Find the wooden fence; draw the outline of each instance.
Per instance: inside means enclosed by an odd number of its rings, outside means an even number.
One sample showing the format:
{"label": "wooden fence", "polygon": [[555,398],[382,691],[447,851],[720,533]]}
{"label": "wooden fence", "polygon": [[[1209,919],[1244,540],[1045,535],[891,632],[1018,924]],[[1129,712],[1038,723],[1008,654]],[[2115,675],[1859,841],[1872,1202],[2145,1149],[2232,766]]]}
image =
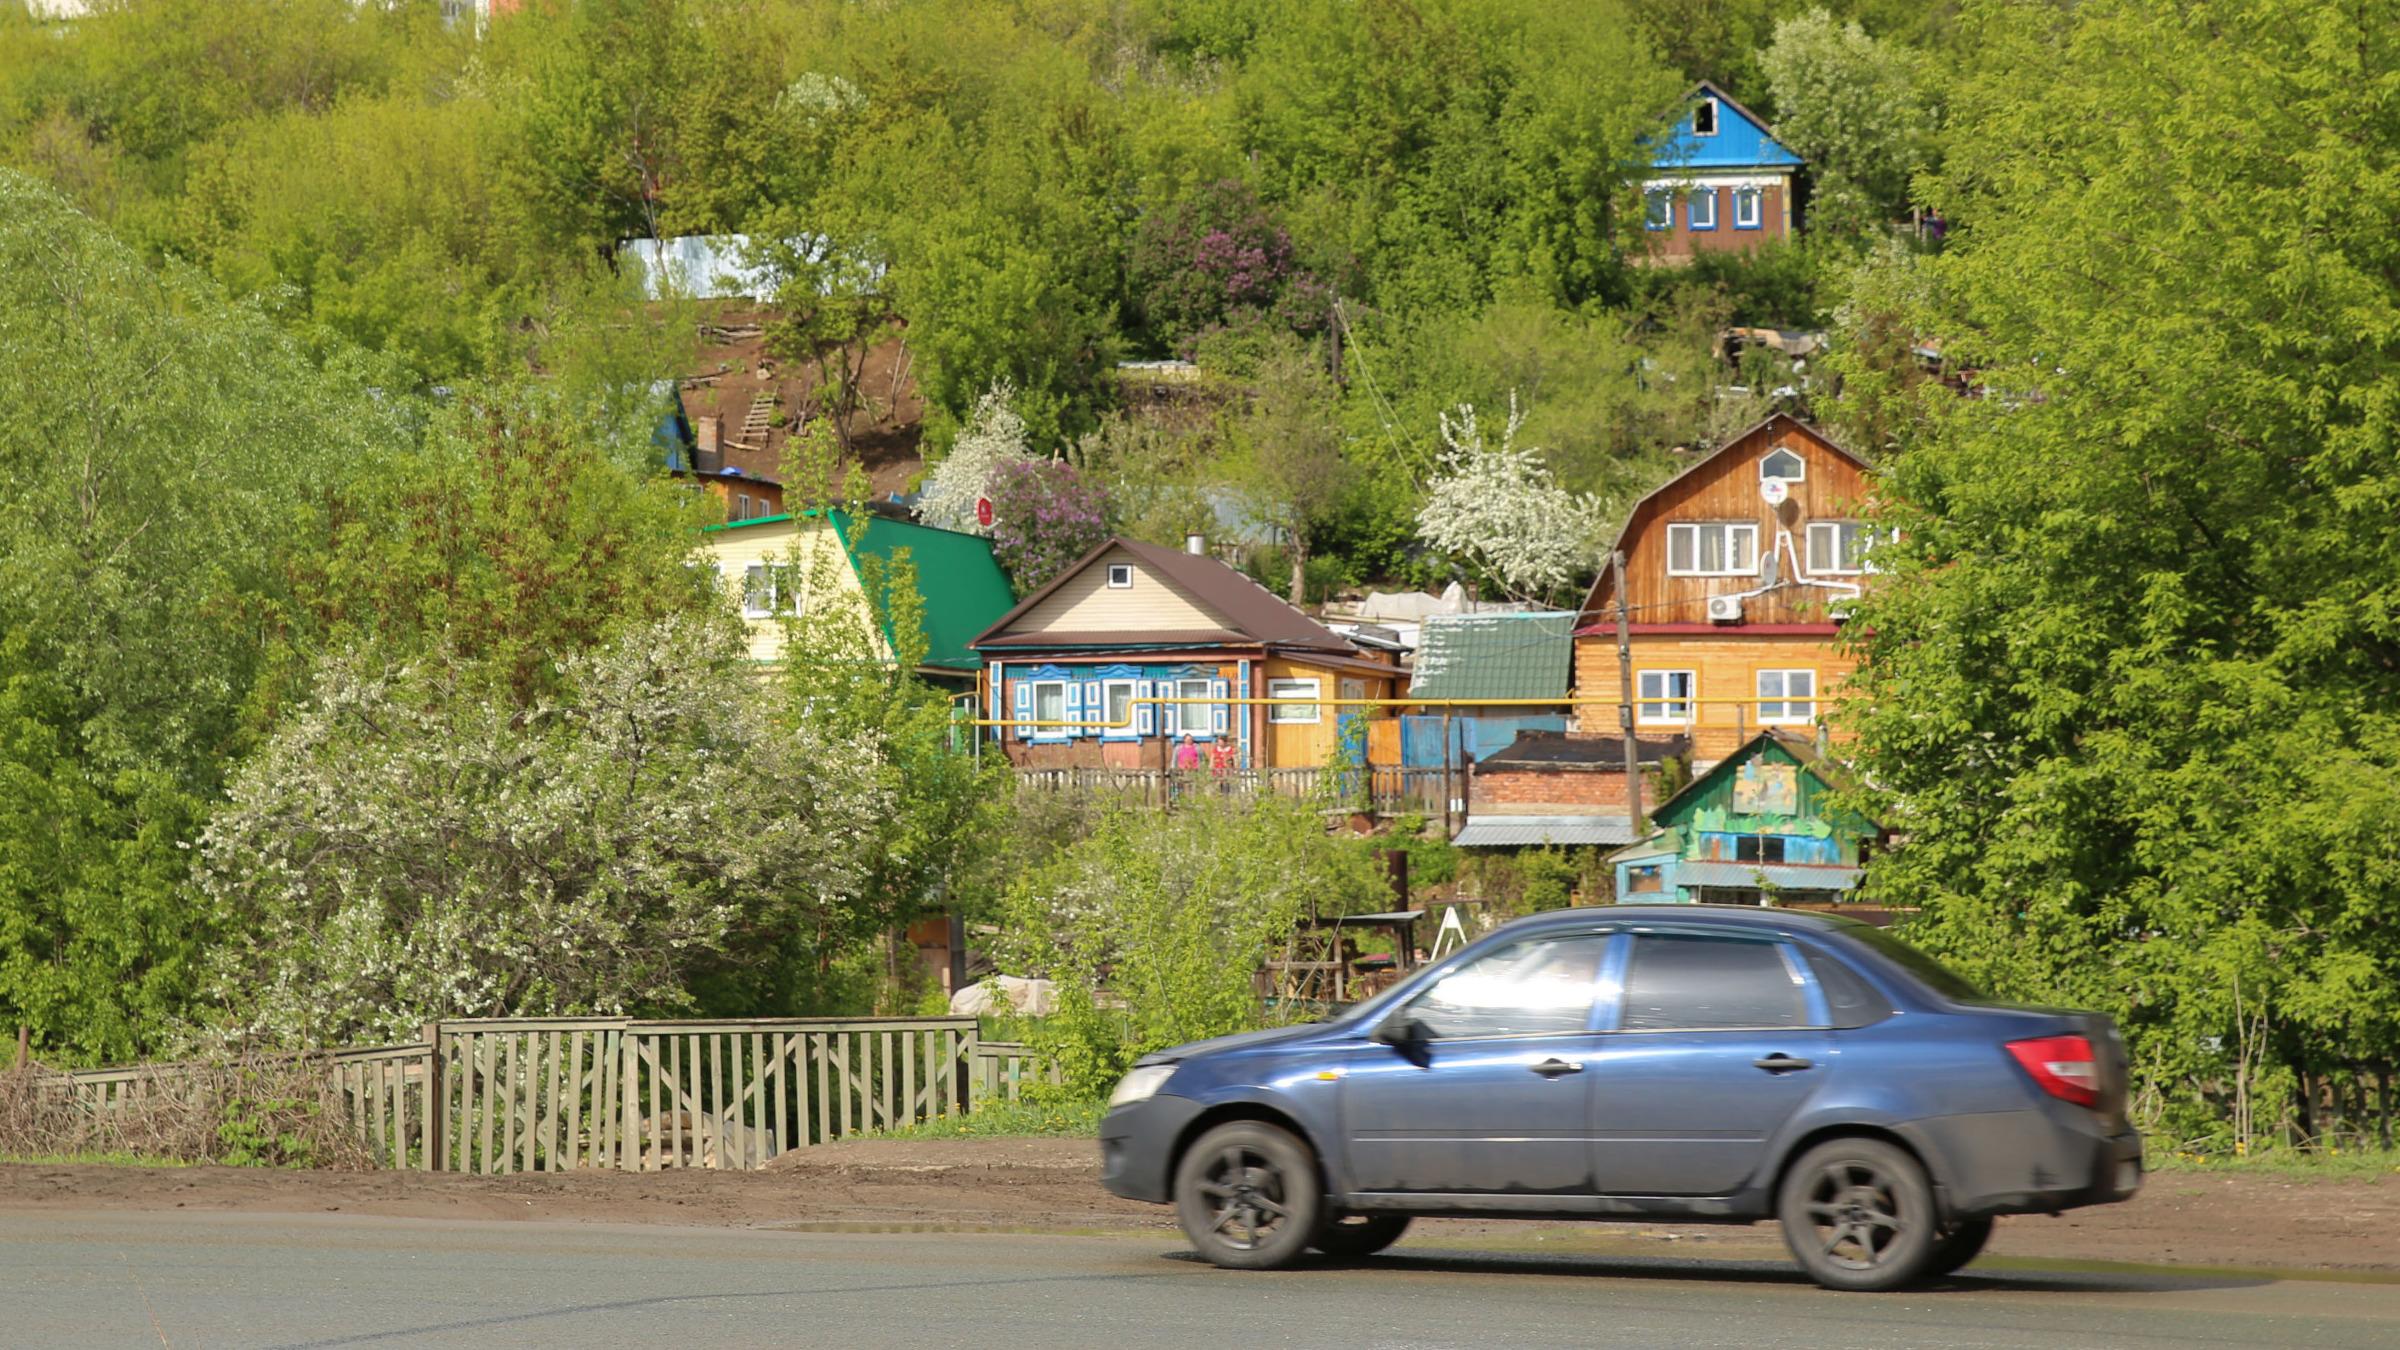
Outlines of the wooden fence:
{"label": "wooden fence", "polygon": [[972,1050],[972,1092],[977,1101],[1018,1101],[1025,1084],[1041,1078],[1054,1084],[1064,1081],[1057,1063],[1043,1064],[1023,1044],[1007,1042],[979,1042]]}
{"label": "wooden fence", "polygon": [[[647,1021],[614,1018],[484,1019],[437,1022],[417,1043],[333,1052],[328,1058],[337,1098],[372,1155],[388,1166],[489,1174],[579,1169],[758,1168],[780,1153],[863,1131],[886,1129],[967,1111],[979,1099],[1015,1099],[1038,1068],[1019,1045],[981,1044],[973,1017]],[[172,1092],[188,1066],[158,1065],[60,1075],[88,1109],[107,1110],[152,1092]]]}
{"label": "wooden fence", "polygon": [[1320,796],[1331,806],[1369,809],[1384,816],[1416,812],[1440,816],[1445,806],[1445,772],[1440,766],[1377,766],[1354,769],[1307,766],[1238,770],[1219,777],[1204,769],[1185,771],[1151,768],[1017,768],[1019,785],[1052,790],[1093,790],[1137,795],[1157,805],[1188,797],[1227,796],[1249,799],[1270,795],[1297,799]]}

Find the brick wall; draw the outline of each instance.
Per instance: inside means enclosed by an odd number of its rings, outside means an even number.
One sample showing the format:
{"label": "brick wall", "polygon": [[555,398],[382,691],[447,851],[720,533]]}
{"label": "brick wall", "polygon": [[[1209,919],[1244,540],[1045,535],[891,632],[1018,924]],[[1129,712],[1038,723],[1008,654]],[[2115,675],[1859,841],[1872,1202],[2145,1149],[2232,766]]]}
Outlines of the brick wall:
{"label": "brick wall", "polygon": [[1564,765],[1489,767],[1477,764],[1470,777],[1470,811],[1489,811],[1495,814],[1561,814],[1622,812],[1626,805],[1625,780],[1621,766],[1572,764]]}

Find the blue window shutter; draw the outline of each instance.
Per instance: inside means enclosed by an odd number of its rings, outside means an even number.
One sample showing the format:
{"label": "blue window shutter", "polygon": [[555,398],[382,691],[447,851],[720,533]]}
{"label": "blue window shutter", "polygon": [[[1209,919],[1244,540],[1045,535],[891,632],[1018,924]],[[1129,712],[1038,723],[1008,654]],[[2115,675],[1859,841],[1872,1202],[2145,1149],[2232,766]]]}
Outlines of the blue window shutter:
{"label": "blue window shutter", "polygon": [[1013,715],[1021,724],[1015,728],[1017,738],[1021,740],[1031,739],[1038,729],[1022,724],[1031,719],[1033,706],[1032,689],[1030,682],[1020,679],[1014,687],[1013,696],[1014,708]]}
{"label": "blue window shutter", "polygon": [[[1082,682],[1069,680],[1064,685],[1064,719],[1070,722],[1082,720]],[[1069,726],[1045,729],[1051,737],[1071,739],[1083,733],[1080,727]]]}
{"label": "blue window shutter", "polygon": [[[1105,721],[1105,702],[1100,681],[1085,681],[1081,683],[1082,695],[1083,721]],[[1106,734],[1106,728],[1077,728],[1079,735],[1102,736]]]}
{"label": "blue window shutter", "polygon": [[[1229,731],[1230,711],[1228,705],[1220,703],[1210,707],[1210,721],[1214,734],[1220,736],[1225,735]],[[1222,698],[1229,697],[1229,683],[1223,679],[1211,680],[1211,693],[1213,697]]]}
{"label": "blue window shutter", "polygon": [[1155,735],[1157,705],[1147,701],[1155,697],[1156,684],[1149,680],[1141,680],[1136,683],[1135,693],[1137,701],[1135,716],[1135,734],[1142,737]]}

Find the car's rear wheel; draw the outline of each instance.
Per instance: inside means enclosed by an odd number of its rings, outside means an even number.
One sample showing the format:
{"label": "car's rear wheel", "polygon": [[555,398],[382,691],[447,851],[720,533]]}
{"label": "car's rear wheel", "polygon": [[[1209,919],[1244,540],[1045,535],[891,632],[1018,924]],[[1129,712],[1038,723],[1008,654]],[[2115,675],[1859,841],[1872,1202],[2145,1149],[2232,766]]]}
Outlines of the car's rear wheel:
{"label": "car's rear wheel", "polygon": [[1317,1235],[1324,1202],[1313,1157],[1305,1145],[1286,1130],[1258,1121],[1236,1121],[1214,1127],[1192,1144],[1176,1170],[1174,1196],[1179,1223],[1199,1254],[1216,1265],[1239,1269],[1273,1269],[1290,1265],[1304,1255]]}
{"label": "car's rear wheel", "polygon": [[1938,1239],[1930,1184],[1917,1160],[1895,1145],[1873,1138],[1843,1138],[1812,1147],[1787,1173],[1779,1198],[1779,1213],[1787,1246],[1806,1273],[1822,1286],[1847,1291],[1883,1291],[1907,1285],[1928,1275]]}
{"label": "car's rear wheel", "polygon": [[1336,1215],[1325,1222],[1312,1245],[1327,1256],[1339,1260],[1354,1260],[1366,1258],[1387,1249],[1403,1235],[1410,1225],[1411,1217],[1403,1215]]}
{"label": "car's rear wheel", "polygon": [[1924,1278],[1938,1278],[1955,1272],[1970,1263],[1982,1250],[1990,1238],[1994,1225],[1989,1217],[1959,1222],[1941,1236],[1936,1242],[1933,1255],[1924,1272]]}

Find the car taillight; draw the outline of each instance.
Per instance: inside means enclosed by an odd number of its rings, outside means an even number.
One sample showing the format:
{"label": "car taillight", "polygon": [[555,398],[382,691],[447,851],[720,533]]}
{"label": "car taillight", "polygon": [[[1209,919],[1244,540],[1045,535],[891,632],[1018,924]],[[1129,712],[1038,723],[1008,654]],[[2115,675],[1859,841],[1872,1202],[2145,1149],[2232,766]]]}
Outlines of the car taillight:
{"label": "car taillight", "polygon": [[2053,1096],[2080,1106],[2095,1107],[2099,1099],[2100,1068],[2089,1038],[2079,1035],[2065,1035],[2008,1042],[2005,1047],[2041,1088]]}

